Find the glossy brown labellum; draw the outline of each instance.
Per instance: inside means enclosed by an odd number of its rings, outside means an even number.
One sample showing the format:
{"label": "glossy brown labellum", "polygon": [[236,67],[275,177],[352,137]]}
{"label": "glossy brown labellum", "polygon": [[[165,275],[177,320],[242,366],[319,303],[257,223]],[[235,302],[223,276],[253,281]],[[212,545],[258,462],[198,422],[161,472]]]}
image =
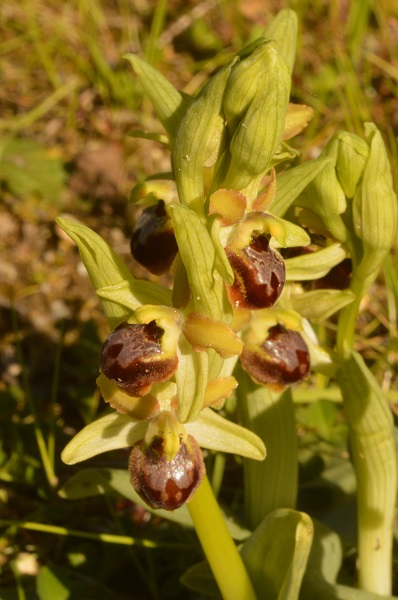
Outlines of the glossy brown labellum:
{"label": "glossy brown labellum", "polygon": [[158,326],[154,320],[147,324],[134,324],[122,323],[109,335],[103,346],[100,359],[100,369],[103,374],[120,388],[128,394],[137,397],[146,395],[153,384],[168,380],[176,371],[178,363],[178,357],[164,358],[161,342],[164,330]]}
{"label": "glossy brown labellum", "polygon": [[307,345],[299,332],[287,329],[283,325],[279,324],[270,328],[268,337],[259,347],[257,351],[244,347],[240,358],[243,367],[256,382],[265,385],[285,386],[300,381],[308,375],[310,368],[310,358]]}
{"label": "glossy brown labellum", "polygon": [[163,438],[155,437],[151,445],[147,446],[144,440],[137,442],[133,448],[130,456],[129,467],[131,482],[135,490],[147,504],[153,508],[162,508],[168,510],[175,510],[191,498],[203,478],[205,471],[202,454],[199,446],[193,436],[188,436],[185,442],[181,444],[180,450],[172,461],[168,461],[163,451]]}
{"label": "glossy brown labellum", "polygon": [[178,249],[171,220],[167,213],[164,201],[160,199],[157,204],[146,208],[141,214],[136,223],[131,237],[130,246],[133,257],[142,265],[155,275],[160,275],[168,272],[176,256]]}
{"label": "glossy brown labellum", "polygon": [[286,277],[285,263],[280,254],[269,247],[269,237],[263,234],[253,238],[253,242],[239,251],[226,247],[226,253],[235,277],[233,284],[227,287],[227,293],[232,306],[238,309],[248,309],[253,310],[272,307],[282,292]]}

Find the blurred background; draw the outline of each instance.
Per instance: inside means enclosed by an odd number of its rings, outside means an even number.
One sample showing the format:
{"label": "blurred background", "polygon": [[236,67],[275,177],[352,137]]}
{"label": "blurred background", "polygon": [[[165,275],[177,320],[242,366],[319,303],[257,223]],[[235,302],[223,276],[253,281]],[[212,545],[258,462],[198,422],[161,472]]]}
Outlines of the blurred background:
{"label": "blurred background", "polygon": [[[10,526],[10,521],[33,520],[76,527],[115,531],[123,519],[144,528],[149,517],[126,501],[88,500],[78,507],[63,503],[50,493],[38,450],[37,423],[47,441],[55,472],[62,483],[72,471],[60,463],[59,452],[72,435],[104,409],[95,387],[101,345],[108,327],[74,244],[55,226],[54,218],[61,214],[75,217],[102,235],[124,259],[137,277],[148,276],[130,256],[128,245],[134,216],[129,198],[132,186],[152,173],[170,171],[170,155],[160,144],[130,136],[135,129],[164,133],[123,54],[135,52],[156,66],[179,89],[192,94],[242,45],[261,34],[265,25],[283,8],[294,8],[299,18],[297,57],[293,77],[292,101],[312,106],[315,114],[307,129],[293,141],[303,160],[316,157],[335,130],[344,129],[363,135],[363,121],[373,121],[381,130],[388,149],[396,183],[398,158],[398,6],[395,0],[247,0],[232,2],[225,0],[1,0],[0,11],[0,525],[0,599],[49,598],[32,583],[44,565],[55,564],[67,574],[79,572],[84,582],[94,581],[102,564],[100,599],[128,598],[128,583],[136,585],[134,598],[189,597],[176,582],[188,559],[180,557],[178,565],[145,555],[138,558],[121,549],[85,541],[73,542]],[[388,341],[396,331],[396,313],[390,298],[398,298],[397,271],[387,267],[374,297],[369,302],[359,347],[380,379],[397,382],[397,346]],[[161,571],[162,591],[145,583],[145,572],[158,576]],[[131,564],[135,565],[136,579],[129,579]],[[83,597],[94,598],[95,587]]]}

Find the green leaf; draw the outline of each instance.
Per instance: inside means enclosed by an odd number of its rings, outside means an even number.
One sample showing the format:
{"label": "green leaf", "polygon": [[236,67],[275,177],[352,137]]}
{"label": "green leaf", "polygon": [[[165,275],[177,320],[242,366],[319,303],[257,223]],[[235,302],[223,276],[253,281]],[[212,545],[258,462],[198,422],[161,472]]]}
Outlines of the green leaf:
{"label": "green leaf", "polygon": [[126,469],[96,468],[83,469],[71,477],[67,481],[58,493],[63,498],[73,500],[90,497],[103,494],[116,493],[141,506],[153,514],[184,526],[193,527],[193,523],[186,505],[181,506],[179,509],[172,511],[167,511],[163,509],[151,509],[147,504],[137,493],[134,489],[130,481],[130,475],[126,465]]}
{"label": "green leaf", "polygon": [[319,323],[330,317],[333,314],[354,301],[355,295],[349,290],[322,289],[324,290],[315,290],[291,296],[290,301],[291,308],[301,314],[304,318],[308,318],[314,323]]}
{"label": "green leaf", "polygon": [[181,583],[191,590],[200,594],[200,597],[209,598],[216,600],[223,600],[222,596],[207,561],[203,561],[194,565],[187,570],[180,579]]}
{"label": "green leaf", "polygon": [[245,480],[245,513],[246,521],[252,529],[258,526],[267,514],[278,508],[294,508],[296,504],[298,479],[298,454],[296,428],[293,403],[290,389],[281,394],[272,393],[266,388],[255,384],[241,368],[237,374],[239,385],[237,391],[239,406],[239,412],[243,425],[258,435],[267,444],[267,458],[262,462],[244,460]]}
{"label": "green leaf", "polygon": [[[87,227],[75,221],[61,217],[55,219],[59,225],[78,246],[81,258],[86,268],[95,290],[99,290],[111,286],[117,286],[121,284],[134,286],[134,280],[128,269],[120,258],[108,244],[98,235]],[[118,295],[116,292],[116,301],[110,297],[101,299],[102,306],[110,324],[112,330],[121,322],[128,319],[131,315],[131,311],[117,301]]]}
{"label": "green leaf", "polygon": [[5,138],[0,143],[0,180],[4,181],[11,192],[16,195],[22,197],[32,194],[37,194],[49,200],[56,201],[66,182],[66,174],[61,160],[57,152],[47,149],[33,140],[12,138]]}
{"label": "green leaf", "polygon": [[83,577],[74,573],[69,569],[57,566],[46,566],[41,568],[36,580],[36,588],[38,596],[40,600],[75,600],[98,598],[102,600],[124,600],[125,596],[118,594],[98,580],[98,575],[96,572],[93,578],[86,575]]}
{"label": "green leaf", "polygon": [[264,444],[260,438],[249,430],[234,423],[222,417],[210,408],[202,410],[196,421],[190,422],[185,425],[187,432],[193,436],[201,446],[212,450],[226,452],[236,454],[256,460],[262,460],[266,457],[266,452]]}
{"label": "green leaf", "polygon": [[189,105],[190,101],[187,96],[182,94],[156,69],[144,60],[133,54],[128,54],[123,57],[128,60],[139,78],[145,92],[151,101],[153,105],[157,115],[173,142],[181,120]]}
{"label": "green leaf", "polygon": [[[321,595],[322,600],[335,600],[336,598],[339,600],[398,600],[398,596],[391,596],[381,595],[342,585],[336,585],[331,588],[325,589],[325,595]],[[320,596],[318,595],[313,597],[313,600],[318,600]]]}
{"label": "green leaf", "polygon": [[69,587],[70,581],[68,577],[65,582],[65,577],[61,577],[57,569],[45,566],[40,569],[37,577],[36,584],[37,593],[40,600],[54,600],[55,598],[58,600],[68,600],[70,597],[70,591]]}
{"label": "green leaf", "polygon": [[[306,571],[302,585],[302,597],[308,600],[317,600],[320,598],[330,600],[340,598],[334,585],[341,566],[343,557],[342,544],[338,535],[330,529],[320,522],[314,521],[314,537]],[[331,592],[332,588],[334,593]]]}
{"label": "green leaf", "polygon": [[206,227],[196,213],[184,206],[174,204],[170,206],[172,215],[175,234],[181,257],[186,270],[192,294],[192,301],[196,311],[215,320],[230,322],[231,316],[231,308],[226,299],[225,288],[222,279],[214,275],[215,263],[215,252],[214,245]]}
{"label": "green leaf", "polygon": [[336,265],[346,258],[346,253],[339,243],[335,243],[323,249],[313,252],[285,260],[286,270],[286,277],[287,281],[311,281],[323,277]]}
{"label": "green leaf", "polygon": [[313,537],[313,524],[308,515],[289,509],[279,509],[274,511],[267,516],[243,545],[241,552],[252,582],[259,598],[265,598],[269,600],[298,600],[301,582],[304,575]]}
{"label": "green leaf", "polygon": [[[193,522],[186,504],[173,511],[169,511],[162,509],[151,509],[142,499],[133,488],[130,481],[130,475],[127,469],[95,468],[89,468],[82,470],[70,477],[58,493],[62,498],[73,500],[95,496],[101,494],[116,493],[141,506],[153,514],[157,516],[185,527],[193,528]],[[228,529],[234,539],[241,541],[247,538],[251,532],[223,512],[226,523]]]}
{"label": "green leaf", "polygon": [[310,405],[305,412],[305,417],[303,418],[303,422],[310,431],[315,432],[323,439],[328,441],[331,443],[337,443],[341,434],[339,431],[338,421],[340,416],[340,409],[336,404],[327,400],[320,399],[317,401]]}
{"label": "green leaf", "polygon": [[74,464],[88,459],[104,452],[127,447],[131,447],[138,441],[143,438],[148,425],[147,421],[138,421],[133,419],[129,416],[120,414],[116,412],[113,412],[89,424],[73,437],[64,449],[61,455],[61,459],[67,464]]}
{"label": "green leaf", "polygon": [[328,157],[307,162],[288,170],[277,178],[277,187],[276,196],[271,206],[271,213],[277,216],[282,217],[301,193],[316,176],[333,160]]}

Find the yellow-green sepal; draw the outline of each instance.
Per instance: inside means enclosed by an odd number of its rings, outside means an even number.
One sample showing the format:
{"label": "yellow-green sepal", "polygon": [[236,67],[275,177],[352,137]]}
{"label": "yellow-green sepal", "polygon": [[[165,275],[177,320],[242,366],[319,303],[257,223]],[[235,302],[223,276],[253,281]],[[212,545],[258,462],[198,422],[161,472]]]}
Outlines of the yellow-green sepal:
{"label": "yellow-green sepal", "polygon": [[275,40],[278,44],[279,49],[286,62],[291,73],[292,72],[295,60],[298,22],[297,14],[292,9],[284,9],[279,12],[267,26],[263,35],[267,38]]}
{"label": "yellow-green sepal", "polygon": [[353,223],[356,235],[363,243],[363,256],[356,275],[362,279],[372,280],[376,275],[386,255],[390,250],[396,236],[397,228],[397,198],[394,191],[391,170],[383,140],[380,132],[373,123],[365,123],[365,136],[370,149],[369,156],[361,182],[354,196],[352,209],[353,213]]}
{"label": "yellow-green sepal", "polygon": [[345,259],[347,254],[344,248],[338,243],[334,243],[327,247],[317,251],[291,258],[285,259],[286,271],[286,281],[311,281],[323,277],[335,266]]}
{"label": "yellow-green sepal", "polygon": [[196,420],[185,424],[186,431],[193,436],[198,442],[203,447],[216,451],[226,452],[239,455],[256,460],[263,460],[266,455],[266,450],[263,442],[258,436],[249,430],[234,423],[224,418],[220,415],[209,408],[204,408]]}
{"label": "yellow-green sepal", "polygon": [[293,296],[288,300],[292,308],[304,317],[309,319],[314,323],[320,323],[355,300],[355,294],[350,290],[323,289],[304,292]]}
{"label": "yellow-green sepal", "polygon": [[117,412],[113,412],[89,424],[73,437],[64,449],[61,455],[62,461],[67,464],[74,464],[88,459],[99,454],[109,451],[132,446],[139,440],[144,437],[148,422],[134,419],[128,415],[120,414]]}
{"label": "yellow-green sepal", "polygon": [[322,172],[327,166],[333,162],[331,158],[327,157],[323,157],[313,161],[309,161],[288,170],[277,177],[277,186],[275,198],[271,206],[271,210],[274,215],[281,217],[284,215],[296,199],[318,174]]}
{"label": "yellow-green sepal", "polygon": [[180,122],[190,103],[189,97],[180,93],[158,70],[144,60],[133,54],[127,54],[123,57],[129,61],[138,77],[145,92],[153,104],[156,114],[168,133],[172,142],[173,142]]}
{"label": "yellow-green sepal", "polygon": [[[95,290],[117,286],[135,286],[134,279],[127,267],[121,259],[109,245],[97,234],[89,228],[78,222],[59,216],[56,221],[59,225],[77,245],[83,263],[86,268]],[[101,303],[110,324],[111,329],[115,328],[119,323],[128,318],[131,311],[118,301],[118,292],[116,292],[114,300],[111,293],[106,297],[101,297]]]}

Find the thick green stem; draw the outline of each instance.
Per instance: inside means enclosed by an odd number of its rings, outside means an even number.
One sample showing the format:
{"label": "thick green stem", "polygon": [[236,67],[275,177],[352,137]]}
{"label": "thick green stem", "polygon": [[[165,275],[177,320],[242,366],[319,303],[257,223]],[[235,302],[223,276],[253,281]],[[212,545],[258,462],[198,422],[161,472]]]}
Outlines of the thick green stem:
{"label": "thick green stem", "polygon": [[256,600],[256,596],[242,559],[229,533],[222,515],[207,478],[205,477],[192,500],[187,504],[198,536],[205,554],[224,600]]}
{"label": "thick green stem", "polygon": [[390,595],[392,586],[392,551],[393,529],[397,483],[397,462],[394,439],[392,414],[384,395],[359,353],[353,353],[342,362],[339,370],[338,377],[344,400],[345,411],[349,428],[350,453],[355,470],[357,483],[359,582],[361,589],[382,595]]}
{"label": "thick green stem", "polygon": [[356,295],[355,301],[344,309],[339,317],[337,340],[337,348],[340,364],[338,378],[343,397],[345,412],[349,429],[350,452],[357,479],[359,586],[367,591],[383,595],[390,595],[392,584],[392,552],[393,526],[397,480],[397,462],[393,432],[392,415],[385,397],[379,386],[360,355],[353,351],[355,326],[361,299],[368,287],[369,281],[362,279],[355,272],[351,288]]}
{"label": "thick green stem", "polygon": [[353,302],[345,307],[341,312],[339,318],[337,336],[337,350],[340,357],[343,357],[348,350],[348,354],[353,349],[354,343],[355,326],[361,300],[366,289],[366,284],[364,281],[354,277],[350,289],[355,294],[355,298]]}

